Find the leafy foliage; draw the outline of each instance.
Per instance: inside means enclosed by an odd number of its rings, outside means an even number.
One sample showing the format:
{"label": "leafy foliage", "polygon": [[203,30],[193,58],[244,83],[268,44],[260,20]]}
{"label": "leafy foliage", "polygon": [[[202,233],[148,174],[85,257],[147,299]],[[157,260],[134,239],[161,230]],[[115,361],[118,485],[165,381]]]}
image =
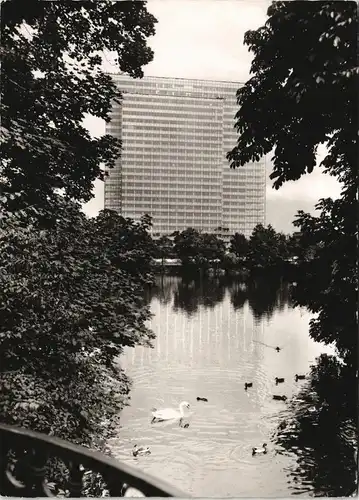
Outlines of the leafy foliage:
{"label": "leafy foliage", "polygon": [[247,255],[248,265],[251,267],[255,267],[268,268],[278,266],[282,263],[284,259],[288,257],[287,242],[285,235],[280,233],[277,233],[271,225],[265,227],[261,224],[258,224],[253,230],[248,243],[248,251]]}
{"label": "leafy foliage", "polygon": [[121,100],[121,94],[109,76],[101,70],[101,51],[108,50],[116,53],[116,67],[134,77],[142,77],[142,66],[152,60],[153,54],[146,39],[154,33],[155,18],[147,12],[144,2],[95,2],[24,2],[9,0],[1,3],[1,47],[3,84],[1,88],[1,153],[0,190],[7,195],[1,197],[0,244],[0,344],[1,348],[0,381],[2,395],[0,413],[2,421],[28,427],[93,447],[100,447],[118,424],[119,411],[127,401],[130,382],[114,362],[124,346],[149,345],[154,335],[144,324],[151,314],[143,302],[143,286],[151,280],[152,241],[147,232],[152,222],[147,216],[139,223],[124,219],[113,212],[105,211],[90,221],[73,200],[84,202],[91,199],[94,179],[104,179],[106,169],[111,168],[120,152],[120,142],[108,135],[93,139],[82,124],[87,114],[109,121],[112,102]]}
{"label": "leafy foliage", "polygon": [[277,190],[285,181],[299,179],[304,173],[312,171],[316,163],[316,152],[319,144],[326,143],[328,152],[321,165],[325,172],[336,177],[342,184],[341,199],[334,201],[330,199],[321,200],[317,207],[323,213],[318,218],[300,212],[296,224],[303,234],[302,245],[309,241],[315,249],[313,261],[302,266],[296,302],[307,306],[319,316],[310,323],[310,334],[314,339],[335,343],[344,359],[355,368],[357,361],[357,328],[355,323],[357,284],[354,270],[357,233],[356,221],[358,100],[357,36],[358,26],[357,4],[353,2],[273,2],[268,11],[269,17],[264,27],[246,33],[245,42],[254,55],[251,68],[252,76],[237,93],[239,108],[236,125],[239,134],[237,145],[227,156],[234,169],[273,150],[274,169],[271,177]]}
{"label": "leafy foliage", "polygon": [[126,402],[129,388],[129,381],[113,360],[121,354],[124,346],[149,345],[155,335],[144,325],[150,316],[149,308],[143,306],[143,286],[151,280],[149,265],[151,249],[148,245],[148,218],[137,224],[108,211],[102,212],[96,219],[89,219],[79,210],[79,206],[60,197],[57,201],[58,210],[56,226],[48,230],[40,229],[30,223],[25,228],[19,215],[4,212],[0,237],[0,329],[1,363],[0,381],[1,391],[0,413],[2,421],[23,426],[93,446],[93,436],[109,437],[118,419],[118,412]]}
{"label": "leafy foliage", "polygon": [[236,233],[231,237],[230,242],[230,246],[229,248],[230,252],[237,256],[242,262],[245,261],[246,258],[249,250],[248,241],[244,234],[240,233]]}
{"label": "leafy foliage", "polygon": [[[16,204],[42,206],[57,198],[52,195],[60,189],[67,198],[85,202],[92,198],[92,187],[94,179],[104,179],[105,170],[100,167],[102,162],[105,169],[112,168],[120,150],[120,142],[110,135],[93,139],[81,123],[86,113],[109,121],[112,101],[120,102],[121,94],[109,76],[101,70],[101,52],[106,49],[116,53],[115,64],[123,71],[134,77],[142,77],[141,67],[151,61],[153,56],[152,50],[147,46],[147,38],[154,34],[155,18],[146,11],[145,2],[113,2],[109,0],[98,2],[94,0],[71,2],[23,2],[19,0],[9,0],[1,3],[1,45],[2,67],[1,106],[1,188],[7,192],[14,193],[22,191],[24,196],[16,199]],[[9,207],[18,206],[9,200]]]}
{"label": "leafy foliage", "polygon": [[357,446],[357,385],[346,367],[341,364],[333,356],[321,355],[317,360],[316,365],[312,366],[308,381],[300,391],[297,398],[289,403],[290,413],[276,434],[277,453],[292,453],[296,458],[293,466],[289,468],[289,476],[294,479],[293,489],[302,493],[311,491],[313,496],[321,496],[325,495],[331,497],[352,496],[357,487],[357,466],[353,451]]}
{"label": "leafy foliage", "polygon": [[212,234],[202,233],[192,228],[188,228],[181,232],[176,232],[174,236],[174,250],[184,265],[193,264],[199,267],[208,267],[210,263],[218,259],[222,260],[225,252],[225,246],[222,240]]}
{"label": "leafy foliage", "polygon": [[155,242],[156,248],[156,254],[157,258],[161,258],[162,260],[166,258],[170,258],[173,257],[174,253],[173,247],[174,247],[172,240],[166,236],[162,236]]}
{"label": "leafy foliage", "polygon": [[[311,172],[315,166],[317,145],[329,141],[330,153],[323,162],[323,166],[334,174],[339,174],[341,167],[335,164],[342,154],[349,155],[353,161],[355,156],[357,114],[356,109],[358,81],[357,56],[357,6],[355,2],[273,2],[268,11],[269,18],[264,26],[255,31],[247,31],[244,42],[254,54],[251,69],[253,75],[237,93],[239,108],[236,125],[239,135],[237,146],[228,155],[232,167],[237,167],[274,150],[274,168],[271,178],[276,180],[274,185],[277,189],[287,180],[297,180],[306,172]],[[344,152],[342,140],[348,148]],[[353,162],[349,160],[348,165],[354,166]]]}
{"label": "leafy foliage", "polygon": [[298,283],[293,295],[297,305],[310,305],[311,310],[318,315],[310,321],[310,332],[314,339],[328,344],[335,343],[339,353],[352,366],[356,366],[357,352],[357,320],[356,316],[357,300],[357,266],[355,250],[356,244],[356,222],[352,217],[352,206],[343,199],[334,200],[330,199],[321,200],[316,207],[321,210],[321,215],[317,218],[299,211],[295,224],[301,227],[303,232],[301,246],[305,248],[311,247],[315,249],[313,258],[299,261],[301,271],[298,275]]}

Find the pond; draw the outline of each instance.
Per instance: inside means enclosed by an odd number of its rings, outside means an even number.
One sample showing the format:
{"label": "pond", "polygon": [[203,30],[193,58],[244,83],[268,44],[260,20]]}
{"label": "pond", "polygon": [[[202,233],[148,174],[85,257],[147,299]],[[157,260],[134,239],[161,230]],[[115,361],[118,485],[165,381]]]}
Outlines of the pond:
{"label": "pond", "polygon": [[[305,310],[291,307],[289,285],[281,281],[274,283],[264,280],[249,285],[224,279],[193,281],[174,276],[158,277],[158,286],[149,292],[148,300],[154,315],[149,325],[157,335],[153,349],[140,347],[126,350],[121,359],[121,366],[132,379],[131,404],[123,410],[118,436],[109,443],[116,458],[139,467],[146,472],[166,480],[192,496],[211,497],[287,497],[293,494],[308,494],[312,487],[292,482],[290,475],[298,457],[295,453],[278,453],[278,448],[272,438],[287,409],[288,402],[273,400],[273,394],[286,395],[288,400],[298,394],[306,380],[295,381],[295,374],[307,374],[316,357],[325,351],[330,354],[333,350],[311,340],[308,335],[308,326],[311,315]],[[190,424],[188,428],[181,427],[175,422],[151,424],[151,408],[176,408],[183,399],[191,404],[190,414],[184,420]],[[134,458],[131,453],[134,444],[151,447],[151,455]],[[268,454],[252,456],[252,448],[268,442]],[[284,377],[284,383],[276,385],[274,377]],[[253,387],[244,390],[244,382],[253,382]],[[196,397],[206,397],[208,402],[197,401]]]}

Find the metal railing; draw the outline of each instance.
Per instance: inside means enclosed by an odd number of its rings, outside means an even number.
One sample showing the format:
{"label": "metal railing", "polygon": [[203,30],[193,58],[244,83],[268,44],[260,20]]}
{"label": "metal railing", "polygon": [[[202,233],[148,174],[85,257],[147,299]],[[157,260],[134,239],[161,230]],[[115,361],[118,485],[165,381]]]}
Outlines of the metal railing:
{"label": "metal railing", "polygon": [[84,496],[84,476],[89,471],[100,474],[107,486],[108,496],[132,496],[128,494],[130,490],[134,489],[141,493],[133,496],[175,497],[188,497],[188,495],[158,479],[153,477],[133,467],[118,461],[104,454],[68,442],[63,440],[26,429],[0,424],[0,495],[4,496],[25,497],[53,497],[58,496],[51,491],[46,477],[48,468],[47,464],[50,459],[60,459],[66,467],[68,472],[67,489],[68,494],[71,498]]}

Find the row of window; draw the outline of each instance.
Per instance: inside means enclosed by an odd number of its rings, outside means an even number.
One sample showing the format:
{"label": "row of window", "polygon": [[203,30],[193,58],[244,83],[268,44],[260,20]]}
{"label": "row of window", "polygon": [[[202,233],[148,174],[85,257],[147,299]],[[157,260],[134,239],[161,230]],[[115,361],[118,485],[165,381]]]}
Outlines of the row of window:
{"label": "row of window", "polygon": [[134,203],[127,199],[121,201],[124,206],[130,206],[139,209],[145,208],[147,209],[151,208],[151,210],[163,210],[167,213],[169,213],[173,210],[178,208],[179,209],[187,208],[189,210],[197,209],[207,211],[209,210],[215,212],[222,209],[220,202],[214,203],[210,200],[206,202],[201,201],[194,203],[192,199],[186,202],[181,202],[172,200],[167,203],[158,203],[154,202],[152,203],[140,202],[136,201]]}
{"label": "row of window", "polygon": [[114,75],[114,79],[119,85],[120,83],[131,85],[137,88],[147,87],[159,89],[168,89],[189,90],[197,89],[203,91],[210,91],[217,94],[225,89],[228,91],[236,92],[241,85],[239,82],[238,84],[231,82],[220,82],[209,80],[196,80],[181,78],[168,78],[153,76],[155,77],[150,76],[143,78],[145,79],[135,81],[126,76],[118,75]]}
{"label": "row of window", "polygon": [[147,149],[151,152],[154,147],[157,149],[173,150],[174,148],[182,150],[190,150],[194,149],[197,153],[201,152],[197,148],[204,148],[217,151],[225,156],[223,149],[222,141],[215,138],[207,137],[194,137],[188,138],[174,137],[173,140],[166,140],[169,138],[159,138],[158,136],[148,137],[131,140],[122,137],[122,144],[123,150],[135,150],[143,148]]}
{"label": "row of window", "polygon": [[216,163],[213,164],[204,162],[200,164],[184,163],[168,166],[169,165],[164,163],[161,170],[157,163],[153,165],[149,164],[140,164],[135,166],[136,173],[134,175],[132,167],[130,170],[127,166],[123,168],[122,177],[124,181],[130,182],[140,178],[145,180],[150,183],[152,178],[153,182],[159,183],[162,179],[166,182],[171,179],[174,181],[178,180],[180,181],[193,178],[199,178],[203,181],[217,183],[218,179],[222,177],[223,172],[220,164]]}
{"label": "row of window", "polygon": [[[191,98],[180,96],[174,96],[176,97],[168,96],[152,96],[151,94],[131,93],[126,93],[125,96],[124,101],[139,102],[143,102],[143,101],[161,105],[163,106],[174,103],[184,103],[195,107],[200,99],[196,98]],[[207,97],[202,100],[207,101],[207,106],[217,107],[222,105],[220,101],[214,98]],[[116,105],[116,109],[120,106]]]}
{"label": "row of window", "polygon": [[219,178],[228,181],[227,172],[222,170],[222,166],[217,164],[199,164],[197,169],[190,168],[194,166],[192,163],[171,165],[170,167],[165,163],[161,169],[156,162],[155,166],[147,164],[136,165],[134,170],[124,166],[121,172],[111,171],[105,182],[106,186],[115,185],[122,179],[122,184],[129,187],[135,181],[139,181],[144,183],[149,187],[153,184],[157,185],[162,179],[167,182],[171,180],[181,182],[187,179],[190,181],[194,178],[205,182],[208,187],[211,186],[221,190],[228,195],[235,192],[241,191],[253,194],[260,192],[264,189],[265,185],[263,180],[245,176],[235,175],[231,172],[233,176],[231,179],[232,183],[230,187],[222,184],[218,185],[217,182]]}
{"label": "row of window", "polygon": [[171,186],[171,189],[163,188],[152,189],[144,190],[141,186],[136,189],[126,190],[116,186],[115,187],[107,186],[105,188],[105,193],[124,198],[136,200],[157,200],[159,199],[164,202],[168,199],[175,199],[177,197],[182,200],[187,199],[196,200],[210,195],[210,200],[221,199],[224,205],[230,206],[239,203],[245,203],[250,206],[254,205],[258,206],[263,205],[263,193],[258,191],[257,196],[246,197],[243,193],[224,197],[218,189],[212,187],[200,189],[183,189],[183,184],[176,186]]}
{"label": "row of window", "polygon": [[[209,193],[204,192],[200,193],[196,193],[196,197],[188,195],[188,193],[184,193],[181,197],[180,193],[171,195],[171,196],[167,198],[173,202],[186,203],[197,203],[199,200],[203,203],[220,203],[220,193],[216,193],[211,197],[208,196]],[[162,200],[158,200],[158,197],[139,194],[140,193],[133,193],[131,194],[124,192],[123,197],[127,201],[131,201],[135,200],[139,203],[150,203],[150,202],[158,204],[159,203],[167,203]],[[134,197],[133,200],[130,196]]]}
{"label": "row of window", "polygon": [[196,101],[200,97],[209,99],[223,101],[226,95],[230,96],[232,100],[235,100],[236,91],[235,87],[223,88],[209,87],[201,85],[193,86],[191,84],[187,86],[179,86],[177,81],[170,86],[168,85],[165,86],[152,83],[144,85],[139,88],[134,85],[131,90],[131,85],[128,86],[125,92],[134,95],[146,95],[159,98],[163,97],[174,99],[179,97],[186,96],[186,99]]}
{"label": "row of window", "polygon": [[175,187],[184,183],[200,182],[204,189],[211,188],[217,191],[221,191],[227,199],[240,193],[246,193],[248,197],[255,196],[259,193],[263,193],[265,187],[263,183],[255,183],[249,179],[241,179],[241,183],[233,183],[231,190],[227,189],[223,189],[220,180],[223,174],[217,169],[210,169],[191,171],[182,168],[169,174],[164,175],[158,172],[149,170],[139,169],[136,174],[132,174],[123,173],[121,177],[111,177],[106,180],[105,185],[107,188],[123,186],[123,189],[134,189],[142,186],[147,191],[151,191],[152,188],[156,189],[162,184],[171,187]]}
{"label": "row of window", "polygon": [[168,190],[155,189],[146,191],[142,189],[135,189],[130,191],[105,189],[107,193],[118,193],[118,196],[122,196],[128,198],[134,198],[140,200],[142,199],[147,200],[156,200],[173,199],[178,196],[181,200],[188,199],[195,200],[204,196],[210,196],[212,200],[222,198],[220,193],[217,189],[211,188],[201,190],[197,189],[189,191],[189,189],[183,190],[181,185]]}
{"label": "row of window", "polygon": [[229,221],[236,222],[240,219],[251,221],[255,219],[264,217],[264,212],[256,212],[247,213],[239,209],[235,214],[221,213],[218,209],[217,211],[209,210],[203,210],[198,208],[190,209],[187,207],[173,207],[169,210],[161,210],[148,207],[134,207],[127,204],[122,205],[123,210],[136,213],[149,213],[156,217],[161,216],[169,218],[170,220],[178,215],[180,216],[185,215],[188,217],[200,218],[201,217],[210,217],[219,218],[223,216]]}
{"label": "row of window", "polygon": [[144,196],[152,200],[159,200],[165,202],[169,199],[173,199],[173,197],[180,197],[195,200],[198,198],[209,197],[213,200],[216,199],[221,199],[226,205],[232,205],[240,201],[248,203],[261,203],[263,198],[263,193],[258,193],[257,196],[247,197],[242,192],[237,196],[233,196],[229,199],[228,197],[224,197],[219,190],[202,188],[200,183],[199,183],[194,186],[178,184],[169,188],[165,186],[157,185],[155,189],[146,191],[141,186],[137,186],[137,189],[130,193],[128,191],[116,189],[106,189],[106,193],[113,193],[130,199],[131,198],[140,200]]}
{"label": "row of window", "polygon": [[[157,207],[157,206],[162,207],[170,205],[194,205],[211,204],[216,210],[218,206],[222,206],[222,201],[218,193],[214,193],[214,197],[208,197],[209,193],[203,192],[190,197],[188,195],[181,198],[179,191],[166,198],[161,197],[160,200],[152,195],[152,197],[137,195],[132,195],[130,196],[125,194],[122,198],[122,202],[128,204],[143,205]],[[231,205],[223,204],[224,209],[228,210],[233,208],[242,207],[247,207],[248,210],[257,210],[262,209],[263,205],[260,200],[249,202],[243,199],[237,199]]]}
{"label": "row of window", "polygon": [[216,161],[225,161],[225,154],[220,144],[211,142],[212,143],[206,143],[194,145],[189,144],[184,141],[179,141],[178,143],[170,145],[170,147],[166,146],[158,140],[152,143],[135,145],[131,143],[124,144],[123,147],[122,156],[123,160],[129,156],[135,158],[142,156],[147,157],[148,155],[152,155],[152,157],[163,157],[166,153],[171,160],[179,159],[180,160],[187,156],[191,156],[195,158],[210,158],[214,157]]}
{"label": "row of window", "polygon": [[157,111],[135,110],[123,108],[122,115],[123,120],[129,120],[133,117],[142,117],[144,120],[149,114],[149,118],[158,117],[162,118],[165,117],[175,117],[176,119],[185,118],[191,119],[193,121],[201,122],[208,119],[212,120],[212,123],[222,123],[222,115],[216,117],[212,109],[208,108],[207,112],[195,112],[190,113],[190,112],[181,111],[181,109],[174,110],[170,110],[164,109]]}
{"label": "row of window", "polygon": [[[173,122],[171,121],[160,123],[156,120],[153,124],[149,124],[147,120],[143,121],[137,125],[132,122],[119,123],[115,122],[111,122],[110,125],[107,125],[108,129],[115,128],[119,128],[125,133],[131,133],[129,132],[138,133],[152,131],[152,130],[162,135],[178,133],[187,130],[179,123]],[[211,122],[206,125],[206,130],[212,133],[218,133],[223,132],[223,128],[221,124],[215,124]]]}
{"label": "row of window", "polygon": [[181,214],[181,209],[184,210],[185,209],[189,210],[188,214],[192,216],[198,215],[199,216],[219,216],[220,206],[215,211],[212,206],[208,205],[198,205],[193,207],[189,207],[185,205],[181,206],[174,205],[170,205],[166,210],[163,210],[163,204],[159,207],[149,206],[142,207],[128,203],[121,203],[124,210],[139,212],[144,212],[149,211],[154,214],[160,213],[168,217],[172,217],[173,214],[177,213]]}
{"label": "row of window", "polygon": [[127,183],[128,187],[137,187],[148,184],[150,186],[158,188],[158,187],[162,186],[163,188],[168,187],[176,187],[176,185],[183,187],[188,183],[190,188],[192,184],[201,184],[205,181],[211,181],[212,185],[221,175],[217,172],[212,172],[211,175],[200,175],[179,177],[171,181],[170,179],[162,178],[158,175],[157,179],[154,175],[152,181],[150,184],[151,179],[147,173],[143,175],[142,179],[140,173],[135,177],[131,178],[133,179],[123,177],[123,184]]}
{"label": "row of window", "polygon": [[220,143],[222,147],[222,132],[205,131],[201,130],[194,133],[188,134],[186,130],[170,133],[161,133],[149,128],[148,130],[144,130],[140,132],[123,132],[121,136],[122,141],[126,142],[135,143],[153,144],[153,141],[158,141],[163,144],[172,144],[178,141],[187,141],[190,143],[198,143],[207,142],[209,143],[213,141]]}
{"label": "row of window", "polygon": [[[178,178],[182,179],[182,176],[189,178],[200,175],[203,180],[210,179],[214,179],[221,176],[223,180],[221,187],[225,193],[229,193],[240,188],[250,189],[256,192],[261,188],[265,188],[265,181],[262,177],[249,175],[244,172],[236,172],[223,168],[223,164],[219,163],[210,163],[197,160],[175,163],[171,160],[165,161],[163,158],[152,163],[146,162],[141,163],[138,161],[126,159],[122,167],[116,168],[110,171],[108,176],[105,181],[108,184],[113,184],[117,180],[122,179],[130,182],[140,176],[147,176],[149,181],[151,176],[167,178]],[[231,185],[229,186],[227,181],[231,181]]]}
{"label": "row of window", "polygon": [[[121,88],[120,89],[126,98],[126,93],[133,95],[141,95],[139,96],[147,95],[170,98],[176,97],[180,97],[192,99],[196,99],[200,98],[203,99],[207,98],[213,100],[211,99],[225,100],[224,95],[219,97],[215,91],[208,90],[207,92],[198,90],[192,91],[186,91],[179,89],[175,87],[172,89],[154,89],[151,87],[145,87],[139,90],[135,88],[131,88],[128,92]],[[231,102],[235,101],[232,94],[230,94]]]}
{"label": "row of window", "polygon": [[124,154],[120,165],[118,165],[118,169],[110,170],[110,174],[122,168],[123,171],[138,171],[138,166],[142,169],[149,169],[158,168],[159,172],[175,172],[179,166],[187,172],[204,170],[221,170],[222,172],[230,174],[233,178],[240,177],[244,177],[245,172],[236,172],[229,170],[227,164],[225,167],[223,158],[218,155],[211,155],[209,158],[204,155],[197,159],[194,155],[177,156],[153,154],[144,152],[142,157],[133,155]]}
{"label": "row of window", "polygon": [[[235,122],[235,116],[236,112],[232,109],[228,112],[222,112],[218,113],[217,111],[211,113],[212,117],[212,121],[205,125],[210,127],[217,126],[222,123],[226,123],[230,126],[233,126]],[[162,122],[166,123],[165,122],[176,124],[171,118],[174,116],[181,116],[176,110],[170,115],[167,111],[167,114],[162,114]],[[114,114],[111,117],[110,124],[118,125],[122,123],[123,117],[122,110],[120,113]],[[152,113],[147,110],[143,110],[146,111],[145,124],[152,120],[152,117]],[[130,124],[129,120],[124,121],[124,126],[129,126]],[[125,111],[127,115],[132,113],[130,109],[126,109]],[[144,119],[140,120],[136,120],[143,124],[144,124]],[[158,124],[157,116],[153,121]],[[195,119],[198,113],[194,113],[193,116]],[[232,133],[232,128],[227,131]],[[143,106],[139,106],[140,110]],[[132,123],[135,120],[131,120]]]}
{"label": "row of window", "polygon": [[203,162],[202,160],[184,161],[171,158],[164,158],[154,159],[152,162],[148,161],[141,164],[138,160],[125,158],[122,164],[109,172],[109,177],[105,180],[108,182],[112,179],[122,174],[122,176],[135,177],[141,172],[148,174],[154,172],[164,176],[171,176],[183,172],[188,176],[197,174],[202,171],[204,178],[207,173],[211,178],[213,172],[220,172],[223,176],[223,191],[228,192],[232,191],[234,186],[240,187],[240,185],[251,186],[257,187],[265,184],[264,175],[252,175],[245,171],[236,171],[230,170],[220,162],[216,163]]}
{"label": "row of window", "polygon": [[223,106],[221,102],[215,103],[211,103],[212,105],[196,103],[190,104],[187,100],[179,99],[173,100],[169,100],[161,102],[155,100],[151,102],[147,99],[134,99],[128,98],[124,100],[124,101],[122,110],[126,110],[141,109],[148,111],[149,110],[163,110],[177,112],[178,110],[189,111],[195,113],[209,111],[213,112],[222,113]]}

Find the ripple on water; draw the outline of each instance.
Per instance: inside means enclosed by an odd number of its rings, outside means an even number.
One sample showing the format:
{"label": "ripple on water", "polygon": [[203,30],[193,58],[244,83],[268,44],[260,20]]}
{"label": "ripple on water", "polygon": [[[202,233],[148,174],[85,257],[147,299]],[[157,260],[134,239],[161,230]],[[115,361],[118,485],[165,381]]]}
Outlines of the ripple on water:
{"label": "ripple on water", "polygon": [[244,464],[249,467],[254,467],[254,468],[258,467],[258,464],[268,463],[271,459],[271,453],[264,454],[252,456],[252,450],[254,446],[253,444],[246,443],[239,443],[238,445],[234,446],[231,450],[229,454],[229,458],[232,463],[237,464],[239,463]]}
{"label": "ripple on water", "polygon": [[[285,464],[288,459],[284,450],[277,455],[269,439],[288,410],[286,403],[272,400],[272,394],[289,394],[287,385],[275,386],[273,374],[269,375],[265,365],[245,355],[238,366],[224,367],[212,363],[211,367],[198,367],[177,363],[152,361],[151,365],[139,363],[141,354],[127,365],[127,372],[133,381],[132,406],[123,411],[121,422],[122,428],[117,439],[113,439],[111,447],[116,457],[158,477],[165,476],[168,481],[183,487],[179,482],[188,477],[185,489],[190,494],[198,492],[198,484],[204,486],[211,471],[219,471],[218,478],[225,478],[229,470],[231,475],[238,471],[244,476],[248,473],[254,483],[259,484],[267,476],[272,477],[271,468],[274,463],[281,461]],[[151,424],[151,408],[177,407],[182,399],[191,403],[191,412],[184,420],[190,424],[186,430],[180,427],[176,421]],[[152,454],[134,459],[132,452],[134,442],[143,446],[150,446]],[[269,454],[252,456],[252,446],[260,446],[266,441],[269,446]],[[245,391],[244,382],[253,382],[253,387]],[[197,396],[208,398],[208,402],[196,401]]]}

